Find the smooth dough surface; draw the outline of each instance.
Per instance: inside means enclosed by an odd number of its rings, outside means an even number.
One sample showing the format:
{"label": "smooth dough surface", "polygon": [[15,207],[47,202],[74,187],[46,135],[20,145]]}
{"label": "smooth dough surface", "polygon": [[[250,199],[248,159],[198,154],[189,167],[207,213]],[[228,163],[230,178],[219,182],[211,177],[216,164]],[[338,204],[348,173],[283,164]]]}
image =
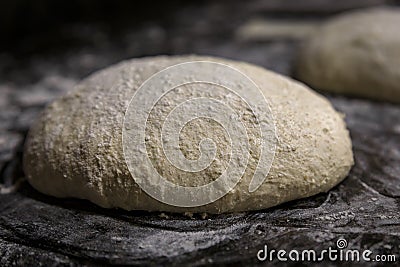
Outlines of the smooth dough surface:
{"label": "smooth dough surface", "polygon": [[[327,191],[344,179],[353,164],[353,157],[350,138],[341,114],[336,112],[329,101],[300,83],[257,66],[246,63],[210,57],[196,56],[158,56],[125,61],[95,73],[84,80],[70,93],[49,105],[42,115],[30,130],[24,153],[24,169],[29,181],[34,188],[46,194],[58,197],[72,197],[86,199],[102,207],[135,210],[221,213],[264,209],[288,201],[306,197]],[[272,166],[264,183],[255,191],[250,193],[248,189],[252,174],[257,164],[265,164],[258,161],[259,153],[257,144],[251,143],[251,158],[242,179],[232,191],[215,202],[200,207],[183,208],[160,203],[141,190],[132,177],[124,160],[122,141],[122,130],[124,115],[131,98],[142,83],[155,73],[167,67],[183,62],[206,60],[230,65],[244,73],[256,83],[268,101],[275,120],[278,141]],[[148,151],[155,167],[175,183],[188,186],[205,184],[216,178],[225,166],[225,153],[217,153],[217,161],[206,170],[199,174],[176,172],[159,153],[159,144],[156,137],[160,129],[160,118],[162,112],[185,98],[191,88],[183,88],[170,96],[166,95],[165,100],[149,119],[149,130]],[[228,142],[218,125],[210,121],[199,119],[182,129],[181,151],[188,159],[195,159],[199,156],[197,146],[200,139],[217,137],[219,146],[222,152],[229,147]],[[246,108],[233,98],[231,102],[235,110],[242,114],[247,123],[251,123],[251,116],[246,117]],[[227,97],[227,93],[214,88],[200,87],[199,93],[212,93],[221,98]]]}
{"label": "smooth dough surface", "polygon": [[380,100],[400,103],[400,8],[376,8],[352,12],[337,16],[321,26],[309,40],[303,45],[296,68],[296,76],[301,80],[318,89],[339,93],[370,98]]}

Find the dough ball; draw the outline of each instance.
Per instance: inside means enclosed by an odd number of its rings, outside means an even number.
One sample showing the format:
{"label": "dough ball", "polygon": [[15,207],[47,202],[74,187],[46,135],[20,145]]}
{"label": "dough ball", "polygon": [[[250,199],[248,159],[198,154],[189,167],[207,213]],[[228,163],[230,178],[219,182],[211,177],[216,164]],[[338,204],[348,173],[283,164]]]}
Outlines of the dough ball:
{"label": "dough ball", "polygon": [[400,8],[375,8],[347,13],[338,16],[324,24],[320,28],[304,45],[299,58],[296,69],[296,77],[315,88],[332,92],[400,103]]}
{"label": "dough ball", "polygon": [[[73,91],[49,105],[30,130],[24,154],[24,169],[31,185],[42,193],[58,197],[72,197],[86,199],[102,207],[153,211],[222,213],[264,209],[288,201],[306,197],[327,191],[344,179],[353,164],[353,157],[349,135],[341,115],[334,110],[329,101],[300,83],[257,66],[241,62],[202,56],[158,56],[125,61],[95,73],[78,84]],[[166,180],[184,187],[200,187],[216,181],[234,161],[229,159],[237,147],[233,147],[230,141],[237,137],[228,134],[229,129],[220,126],[226,123],[223,112],[218,113],[222,119],[217,120],[201,116],[186,123],[179,132],[179,149],[185,159],[195,161],[201,158],[210,141],[214,141],[214,160],[205,168],[194,171],[186,171],[173,165],[162,139],[162,131],[172,112],[188,99],[207,98],[226,103],[246,130],[247,145],[245,149],[248,160],[239,181],[234,188],[221,198],[205,205],[194,207],[183,207],[162,203],[145,192],[132,175],[130,169],[140,175],[150,170],[139,161],[129,167],[124,157],[124,144],[137,141],[135,135],[123,140],[124,119],[133,96],[139,94],[140,86],[152,76],[170,66],[191,61],[209,61],[227,65],[236,69],[253,81],[269,104],[270,109],[259,110],[260,114],[271,114],[271,121],[255,118],[248,106],[262,99],[249,94],[247,102],[224,87],[212,83],[184,84],[162,96],[161,89],[171,84],[168,78],[153,87],[155,94],[149,94],[133,106],[134,111],[142,109],[142,104],[155,95],[160,97],[147,118],[144,141],[146,152],[153,169]],[[254,191],[249,190],[255,170],[271,164],[266,180]],[[276,148],[271,162],[264,160],[261,155],[272,151],[260,151],[265,137],[274,138]],[[276,132],[262,135],[258,129],[264,123],[273,123]],[[217,73],[220,81],[235,81],[234,77],[228,77]],[[149,172],[149,179],[157,174]],[[133,129],[142,125],[130,125]],[[199,67],[198,71],[208,71]],[[177,115],[186,115],[183,111]]]}

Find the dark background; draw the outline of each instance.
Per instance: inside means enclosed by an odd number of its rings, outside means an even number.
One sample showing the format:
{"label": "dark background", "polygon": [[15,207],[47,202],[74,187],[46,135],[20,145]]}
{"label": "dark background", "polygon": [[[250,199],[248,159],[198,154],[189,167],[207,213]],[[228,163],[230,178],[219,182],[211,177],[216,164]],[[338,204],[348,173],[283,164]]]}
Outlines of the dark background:
{"label": "dark background", "polygon": [[[25,181],[21,165],[24,139],[31,124],[47,103],[70,89],[81,79],[97,70],[127,58],[164,54],[205,54],[226,57],[254,63],[293,77],[293,65],[303,38],[290,31],[283,36],[267,35],[257,32],[249,37],[243,30],[243,25],[251,25],[257,19],[291,22],[294,26],[305,22],[316,25],[336,14],[358,8],[387,5],[398,5],[400,1],[368,0],[337,1],[333,0],[207,1],[53,1],[49,0],[27,1],[17,0],[0,2],[0,238],[0,265],[63,265],[67,266],[120,264],[223,265],[231,264],[244,265],[259,264],[255,254],[266,245],[275,249],[313,249],[320,251],[336,244],[337,238],[346,238],[351,249],[372,249],[374,253],[395,254],[399,260],[400,230],[399,198],[400,194],[400,106],[392,104],[325,94],[338,110],[346,114],[346,121],[352,137],[356,164],[347,179],[329,192],[262,211],[236,214],[188,217],[176,214],[165,214],[101,209],[85,201],[55,199],[38,193]],[[285,263],[293,266],[299,263]],[[264,22],[266,28],[272,26]]]}

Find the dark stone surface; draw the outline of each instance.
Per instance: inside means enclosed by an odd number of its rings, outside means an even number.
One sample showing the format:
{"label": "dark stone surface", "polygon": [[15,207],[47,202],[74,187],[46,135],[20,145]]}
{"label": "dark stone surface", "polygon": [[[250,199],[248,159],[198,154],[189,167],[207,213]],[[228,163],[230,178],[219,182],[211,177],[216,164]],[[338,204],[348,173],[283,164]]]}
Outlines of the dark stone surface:
{"label": "dark stone surface", "polygon": [[[346,238],[350,249],[370,249],[375,254],[395,254],[400,261],[400,106],[367,100],[345,98],[340,96],[328,96],[337,109],[345,113],[353,142],[356,164],[347,179],[329,192],[259,212],[207,216],[195,215],[191,218],[183,215],[101,209],[85,201],[70,199],[57,199],[40,194],[24,181],[15,193],[0,194],[0,265],[61,266],[122,264],[143,265],[225,265],[230,264],[251,265],[258,264],[256,253],[267,244],[272,249],[313,249],[317,251],[336,246],[337,238]],[[123,59],[146,55],[196,53],[216,55],[252,62],[289,75],[298,45],[295,41],[236,42],[235,29],[247,20],[258,16],[277,17],[265,11],[279,10],[280,15],[289,17],[295,21],[303,19],[303,13],[315,13],[315,19],[322,19],[327,14],[351,7],[345,5],[372,5],[384,1],[349,1],[344,5],[332,5],[338,1],[324,1],[324,6],[315,6],[315,1],[297,1],[298,5],[291,1],[254,1],[242,6],[236,3],[223,8],[221,3],[184,5],[169,16],[122,27],[116,31],[110,30],[114,24],[87,22],[66,24],[58,30],[61,40],[71,40],[66,46],[56,40],[58,35],[27,36],[24,43],[18,43],[20,53],[9,51],[0,52],[0,189],[8,188],[23,176],[21,161],[23,140],[29,127],[44,105],[70,88],[81,78],[96,70]],[[285,263],[291,267],[299,264]],[[361,266],[365,263],[351,263]],[[49,43],[53,49],[47,50]],[[326,266],[335,264],[327,262]]]}

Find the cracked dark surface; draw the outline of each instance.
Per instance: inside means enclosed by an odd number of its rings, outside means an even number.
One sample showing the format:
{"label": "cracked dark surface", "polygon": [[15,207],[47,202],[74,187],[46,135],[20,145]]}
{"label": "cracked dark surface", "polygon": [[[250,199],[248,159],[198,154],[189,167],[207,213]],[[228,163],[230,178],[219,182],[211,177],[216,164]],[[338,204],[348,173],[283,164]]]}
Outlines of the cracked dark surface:
{"label": "cracked dark surface", "polygon": [[[181,215],[100,209],[86,201],[70,199],[58,199],[46,196],[34,190],[27,182],[23,182],[16,192],[0,195],[0,265],[62,266],[119,264],[152,265],[259,264],[255,254],[266,245],[276,249],[313,249],[320,251],[336,244],[337,238],[345,238],[352,249],[370,249],[375,254],[394,254],[400,259],[400,106],[386,103],[328,95],[335,107],[346,115],[346,121],[351,134],[356,163],[348,178],[329,192],[258,212],[209,216],[203,220],[199,214],[191,218]],[[122,26],[118,23],[107,25],[95,22],[68,23],[49,35],[29,35],[13,50],[4,50],[0,56],[0,184],[8,188],[23,176],[21,165],[24,138],[30,126],[45,104],[68,90],[80,79],[94,71],[123,59],[147,55],[196,53],[216,55],[252,62],[290,76],[299,43],[294,41],[241,42],[234,38],[237,26],[256,16],[274,17],[278,14],[296,21],[303,19],[320,20],[334,13],[353,7],[381,4],[388,1],[348,1],[340,6],[333,1],[319,1],[280,2],[276,1],[254,1],[243,4],[236,2],[224,8],[220,2],[187,5],[171,8],[171,15]],[[68,45],[60,44],[69,39]],[[299,265],[293,262],[284,265]],[[352,263],[361,266],[365,263]]]}

